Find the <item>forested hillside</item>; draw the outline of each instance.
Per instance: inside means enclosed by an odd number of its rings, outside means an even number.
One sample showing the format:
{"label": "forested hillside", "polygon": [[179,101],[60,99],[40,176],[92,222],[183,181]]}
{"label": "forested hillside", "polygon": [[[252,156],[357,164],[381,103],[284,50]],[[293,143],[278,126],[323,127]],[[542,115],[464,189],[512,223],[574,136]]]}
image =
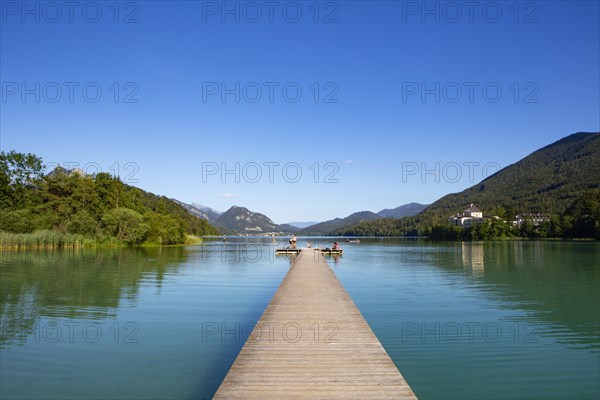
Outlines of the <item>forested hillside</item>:
{"label": "forested hillside", "polygon": [[563,214],[571,205],[573,200],[589,191],[600,187],[600,133],[577,133],[564,138],[535,152],[489,177],[478,184],[462,192],[445,196],[435,202],[423,212],[427,215],[439,215],[446,216],[461,210],[466,204],[475,203],[482,210],[495,210],[496,214],[507,213],[511,216],[524,212],[541,212],[553,214]]}
{"label": "forested hillside", "polygon": [[[423,235],[451,239],[455,238],[472,239],[511,236],[566,237],[600,237],[600,133],[576,133],[534,152],[520,161],[501,170],[479,183],[459,193],[446,195],[431,205],[417,216],[399,219],[385,219],[365,222],[331,232],[342,235]],[[449,226],[448,217],[462,211],[471,203],[475,203],[486,215],[500,218],[468,229]],[[516,227],[511,222],[517,214],[528,212],[547,214],[549,220],[538,226],[527,224]]]}
{"label": "forested hillside", "polygon": [[156,195],[126,184],[107,173],[87,175],[80,171],[68,171],[59,167],[45,175],[43,161],[35,155],[12,152],[0,154],[0,232],[16,234],[30,234],[34,237],[49,236],[49,232],[60,235],[75,235],[98,242],[133,244],[149,243],[162,244],[180,244],[185,242],[187,235],[203,235],[218,234],[218,230],[205,221],[192,215],[177,203],[163,196]]}

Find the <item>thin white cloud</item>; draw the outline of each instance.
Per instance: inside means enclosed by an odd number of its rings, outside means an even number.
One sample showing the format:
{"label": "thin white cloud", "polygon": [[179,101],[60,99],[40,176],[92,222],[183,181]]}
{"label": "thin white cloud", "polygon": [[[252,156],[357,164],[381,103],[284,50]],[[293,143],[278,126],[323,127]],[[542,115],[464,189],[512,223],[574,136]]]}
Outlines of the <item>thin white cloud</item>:
{"label": "thin white cloud", "polygon": [[355,162],[353,161],[354,160],[348,159],[344,161],[344,164],[352,164]]}
{"label": "thin white cloud", "polygon": [[239,195],[240,194],[232,193],[221,193],[223,194],[219,194],[219,196],[226,197],[238,197]]}

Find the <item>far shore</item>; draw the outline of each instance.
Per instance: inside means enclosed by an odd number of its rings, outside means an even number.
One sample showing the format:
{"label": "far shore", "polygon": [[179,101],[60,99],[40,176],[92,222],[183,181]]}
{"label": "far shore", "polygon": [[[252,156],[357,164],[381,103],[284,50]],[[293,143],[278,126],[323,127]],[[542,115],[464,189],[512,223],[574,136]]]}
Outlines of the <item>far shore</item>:
{"label": "far shore", "polygon": [[[100,239],[88,238],[78,235],[63,234],[55,231],[49,231],[53,234],[47,240],[41,239],[39,233],[21,234],[9,234],[0,231],[0,250],[7,251],[55,250],[62,249],[104,249],[137,248],[178,247],[203,244],[207,242],[221,241],[225,239],[239,240],[244,239],[262,239],[266,240],[276,238],[280,240],[290,237],[291,235],[266,236],[262,235],[250,236],[243,235],[205,236],[200,237],[188,235],[185,243],[173,244],[164,244],[153,242],[149,242],[137,244],[130,244],[111,238]],[[360,239],[364,240],[385,239],[423,240],[438,243],[451,243],[462,242],[469,243],[503,241],[579,241],[592,242],[597,240],[590,238],[571,238],[567,237],[561,238],[502,237],[477,240],[447,240],[431,239],[425,236],[298,236],[299,239],[311,240],[324,239]],[[7,234],[13,240],[6,240]],[[353,242],[347,245],[355,245]]]}

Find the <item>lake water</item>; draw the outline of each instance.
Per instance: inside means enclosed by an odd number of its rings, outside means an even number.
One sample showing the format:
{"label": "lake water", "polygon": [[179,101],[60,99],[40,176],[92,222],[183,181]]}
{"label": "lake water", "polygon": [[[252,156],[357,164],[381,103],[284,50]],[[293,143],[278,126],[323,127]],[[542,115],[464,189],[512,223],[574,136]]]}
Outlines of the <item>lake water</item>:
{"label": "lake water", "polygon": [[[275,257],[269,240],[248,238],[194,246],[145,249],[95,250],[0,253],[0,399],[79,399],[83,398],[154,399],[210,399],[289,268],[289,258]],[[398,367],[420,399],[547,399],[598,398],[600,394],[600,248],[599,242],[511,241],[476,243],[433,243],[421,240],[365,239],[359,244],[344,244],[345,254],[328,262]]]}

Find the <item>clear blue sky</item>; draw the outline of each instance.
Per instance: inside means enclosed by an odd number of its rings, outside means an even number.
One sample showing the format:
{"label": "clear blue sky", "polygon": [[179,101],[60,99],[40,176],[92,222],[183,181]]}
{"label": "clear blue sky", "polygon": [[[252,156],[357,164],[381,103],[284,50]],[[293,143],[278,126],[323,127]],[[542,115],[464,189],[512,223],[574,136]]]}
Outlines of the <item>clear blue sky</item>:
{"label": "clear blue sky", "polygon": [[[163,2],[159,1],[113,2],[81,2],[71,10],[61,2],[23,2],[1,1],[0,71],[1,75],[1,149],[36,153],[47,162],[88,164],[95,163],[107,173],[119,169],[121,178],[145,190],[224,211],[234,204],[267,214],[276,222],[329,219],[362,210],[376,211],[414,201],[429,203],[448,193],[462,191],[489,174],[570,133],[600,130],[600,14],[598,1],[499,2],[480,1],[473,9],[460,2],[350,1],[316,2],[228,2],[226,11],[219,2]],[[222,162],[232,171],[239,162],[239,183],[233,173],[220,177]],[[256,163],[261,166],[262,176],[256,183]],[[303,175],[293,183],[298,165]],[[323,182],[331,172],[336,182]],[[315,184],[315,162],[320,172]],[[285,179],[281,167],[289,165]]]}

